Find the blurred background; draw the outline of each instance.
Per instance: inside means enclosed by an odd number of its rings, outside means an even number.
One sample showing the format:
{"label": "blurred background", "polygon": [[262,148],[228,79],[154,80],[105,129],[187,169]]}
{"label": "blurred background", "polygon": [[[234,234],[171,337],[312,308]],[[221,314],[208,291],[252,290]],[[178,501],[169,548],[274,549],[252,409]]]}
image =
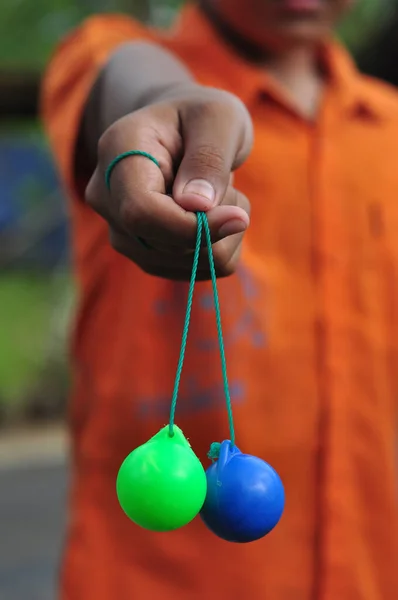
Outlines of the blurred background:
{"label": "blurred background", "polygon": [[[0,7],[0,600],[50,600],[55,597],[54,588],[62,542],[67,474],[67,447],[63,421],[68,391],[67,338],[74,302],[74,288],[70,271],[67,216],[62,192],[37,116],[38,96],[41,74],[54,46],[66,32],[93,12],[126,12],[143,21],[160,26],[168,26],[182,1],[176,0],[1,0]],[[363,71],[398,85],[398,0],[359,0],[352,14],[341,26],[339,34],[354,56]]]}

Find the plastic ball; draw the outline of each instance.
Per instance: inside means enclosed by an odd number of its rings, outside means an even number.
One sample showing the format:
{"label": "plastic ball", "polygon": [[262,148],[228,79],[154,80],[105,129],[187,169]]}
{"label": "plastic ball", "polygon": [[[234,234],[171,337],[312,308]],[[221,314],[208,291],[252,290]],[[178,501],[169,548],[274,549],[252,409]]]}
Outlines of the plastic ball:
{"label": "plastic ball", "polygon": [[145,444],[137,448],[127,456],[120,468],[116,484],[118,500],[123,510],[132,521],[143,528],[154,531],[171,531],[186,525],[198,514],[204,503],[207,488],[206,475],[203,467],[180,428],[174,425],[174,434],[171,438],[168,426],[161,430]]}
{"label": "plastic ball", "polygon": [[228,440],[224,440],[220,446],[219,458],[207,469],[207,496],[201,512],[201,517],[206,526],[215,534],[226,541],[242,543],[258,540],[270,532],[278,524],[284,509],[285,497],[283,485],[279,476],[271,466],[262,460],[254,456],[244,454]]}

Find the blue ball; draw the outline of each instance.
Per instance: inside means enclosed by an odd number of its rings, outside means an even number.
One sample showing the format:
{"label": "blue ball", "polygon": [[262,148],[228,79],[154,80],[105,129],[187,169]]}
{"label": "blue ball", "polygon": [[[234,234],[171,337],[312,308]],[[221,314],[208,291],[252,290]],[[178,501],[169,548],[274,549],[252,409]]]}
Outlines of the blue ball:
{"label": "blue ball", "polygon": [[255,456],[244,454],[228,440],[224,440],[220,446],[219,458],[206,471],[208,489],[206,499],[200,515],[206,526],[219,537],[230,542],[246,543],[260,539],[270,532],[278,523],[284,510],[285,496],[282,482],[278,474],[269,464]]}

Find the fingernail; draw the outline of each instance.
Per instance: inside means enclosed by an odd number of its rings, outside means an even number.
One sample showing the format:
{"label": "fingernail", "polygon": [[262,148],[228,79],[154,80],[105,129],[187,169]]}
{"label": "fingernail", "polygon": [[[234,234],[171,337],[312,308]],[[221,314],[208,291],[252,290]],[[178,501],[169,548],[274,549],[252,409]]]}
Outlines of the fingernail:
{"label": "fingernail", "polygon": [[218,232],[219,237],[223,238],[232,235],[244,232],[247,228],[248,225],[240,219],[231,219],[225,223],[221,226]]}
{"label": "fingernail", "polygon": [[194,194],[200,196],[208,200],[213,205],[215,198],[215,191],[212,185],[208,181],[201,179],[193,179],[187,183],[183,191],[184,195],[185,193]]}

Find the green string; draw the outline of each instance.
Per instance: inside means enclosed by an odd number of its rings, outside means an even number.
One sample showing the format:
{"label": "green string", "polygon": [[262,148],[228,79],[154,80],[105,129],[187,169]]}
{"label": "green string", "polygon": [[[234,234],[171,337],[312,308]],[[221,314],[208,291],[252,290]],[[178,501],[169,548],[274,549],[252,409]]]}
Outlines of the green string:
{"label": "green string", "polygon": [[[235,435],[231,401],[228,380],[223,336],[221,320],[221,315],[217,285],[217,280],[214,261],[210,231],[206,214],[200,211],[197,215],[197,235],[187,302],[187,306],[184,324],[180,354],[177,369],[171,405],[169,425],[169,430],[170,436],[174,436],[174,421],[179,388],[184,361],[192,307],[194,291],[196,281],[199,258],[202,240],[203,230],[204,229],[206,242],[208,253],[216,319],[217,330],[222,372],[224,391],[229,421],[230,437],[233,446],[235,443]],[[213,442],[209,454],[210,459],[218,457],[219,444]]]}
{"label": "green string", "polygon": [[202,238],[202,219],[199,212],[197,223],[197,235],[191,276],[188,294],[187,306],[183,330],[181,346],[175,381],[170,411],[169,430],[170,437],[174,435],[174,423],[176,407],[181,377],[184,361],[191,314],[194,290],[196,281],[197,271]]}
{"label": "green string", "polygon": [[150,154],[146,152],[138,150],[132,150],[123,153],[115,157],[108,166],[105,173],[105,182],[108,190],[110,190],[110,182],[112,173],[117,164],[126,158],[132,156],[141,156],[146,158],[150,160],[160,169],[160,164],[158,160]]}
{"label": "green string", "polygon": [[[231,445],[235,444],[235,436],[231,401],[227,373],[220,309],[217,286],[217,279],[215,270],[210,231],[206,214],[200,211],[197,215],[197,236],[187,302],[187,306],[182,337],[182,340],[173,393],[170,412],[169,431],[170,436],[174,436],[174,421],[180,383],[184,361],[192,308],[194,290],[196,281],[199,257],[201,248],[203,229],[204,228],[208,253],[215,309],[218,338],[221,361],[223,384],[228,414]],[[138,150],[132,150],[123,153],[114,158],[106,169],[105,176],[106,187],[110,190],[110,182],[112,173],[116,165],[121,161],[130,156],[142,156],[147,158],[160,168],[159,161],[149,153]],[[208,456],[213,459],[218,457],[220,445],[219,443],[212,443]],[[140,243],[148,249],[151,247],[141,238],[137,238]]]}

